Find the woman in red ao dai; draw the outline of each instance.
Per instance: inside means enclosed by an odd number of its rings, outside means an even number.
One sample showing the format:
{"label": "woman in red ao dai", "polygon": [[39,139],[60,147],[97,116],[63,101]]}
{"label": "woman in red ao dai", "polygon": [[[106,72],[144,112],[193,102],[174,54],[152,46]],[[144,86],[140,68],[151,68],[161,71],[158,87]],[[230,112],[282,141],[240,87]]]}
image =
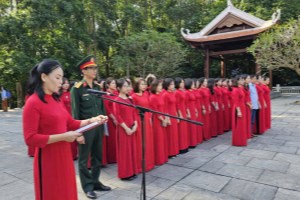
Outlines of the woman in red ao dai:
{"label": "woman in red ao dai", "polygon": [[[137,121],[137,117],[135,108],[120,104],[114,102],[114,113],[118,122],[116,134],[117,143],[117,151],[118,173],[118,177],[122,179],[130,180],[134,178],[138,172],[137,159],[137,148],[136,141],[138,124]],[[128,98],[129,88],[129,82],[122,78],[116,81],[116,85],[119,92],[119,96],[114,100],[130,104],[133,102]]]}
{"label": "woman in red ao dai", "polygon": [[[155,165],[161,165],[167,162],[168,160],[168,152],[166,128],[168,121],[168,119],[162,115],[158,114],[153,114],[152,117],[153,125],[154,149],[154,153]],[[150,91],[151,92],[149,100],[150,102],[150,108],[156,111],[164,113],[165,111],[165,105],[161,94],[162,88],[162,82],[163,81],[155,79],[151,84]]]}
{"label": "woman in red ao dai", "polygon": [[[165,106],[165,112],[170,115],[177,116],[176,101],[176,99],[174,89],[175,87],[174,80],[170,78],[166,78],[163,82],[163,87],[165,91],[163,94],[163,98]],[[176,156],[179,152],[178,130],[178,123],[177,119],[168,117],[168,126],[166,127],[167,139],[168,150],[169,156]]]}
{"label": "woman in red ao dai", "polygon": [[[154,168],[154,156],[153,137],[152,116],[152,114],[148,112],[147,111],[144,115],[144,123],[145,137],[146,145],[145,149],[146,171],[149,171]],[[147,108],[150,108],[149,98],[149,94],[150,93],[146,92],[147,86],[145,80],[140,78],[141,79],[138,79],[134,85],[133,89],[134,93],[132,95],[133,104]],[[142,170],[142,123],[140,117],[138,117],[137,141],[137,151],[138,171],[141,172]],[[137,114],[137,116],[139,111],[140,110],[136,109]]]}
{"label": "woman in red ao dai", "polygon": [[[186,100],[186,91],[184,87],[184,80],[181,78],[177,77],[176,79],[175,77],[175,86],[176,90],[175,92],[176,102],[177,116],[181,117],[182,118],[187,118],[186,107],[187,109]],[[178,121],[178,131],[179,145],[179,149],[180,153],[184,153],[188,152],[189,142],[188,127],[188,123],[184,121]]]}

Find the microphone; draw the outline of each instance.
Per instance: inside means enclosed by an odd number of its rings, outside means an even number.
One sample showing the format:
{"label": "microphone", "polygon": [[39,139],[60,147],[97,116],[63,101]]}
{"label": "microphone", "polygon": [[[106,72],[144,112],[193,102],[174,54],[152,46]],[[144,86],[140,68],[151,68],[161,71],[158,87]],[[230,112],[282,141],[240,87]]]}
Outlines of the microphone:
{"label": "microphone", "polygon": [[87,89],[87,92],[90,94],[101,95],[99,96],[103,95],[112,96],[116,96],[114,94],[107,92],[105,92],[97,90],[91,89]]}

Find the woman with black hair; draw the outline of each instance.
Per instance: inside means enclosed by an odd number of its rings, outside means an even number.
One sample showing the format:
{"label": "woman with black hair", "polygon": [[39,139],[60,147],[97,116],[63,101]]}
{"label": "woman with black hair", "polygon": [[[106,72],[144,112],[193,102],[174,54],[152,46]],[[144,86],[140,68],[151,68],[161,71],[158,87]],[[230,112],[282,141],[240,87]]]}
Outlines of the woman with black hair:
{"label": "woman with black hair", "polygon": [[208,88],[207,87],[207,79],[203,77],[199,79],[199,90],[200,94],[202,97],[203,102],[202,106],[201,113],[203,117],[203,136],[204,140],[208,140],[211,139],[211,135],[210,118],[211,113],[210,96],[210,92]]}
{"label": "woman with black hair", "polygon": [[[175,94],[176,102],[177,116],[181,117],[182,118],[187,118],[186,107],[187,109],[186,100],[186,92],[184,86],[184,80],[181,78],[177,77],[176,79],[175,77],[175,87],[176,89]],[[188,152],[189,143],[188,126],[187,122],[183,121],[179,121],[178,124],[178,129],[179,147],[179,151],[180,153],[184,153]]]}
{"label": "woman with black hair", "polygon": [[[130,107],[122,104],[114,103],[114,113],[118,123],[116,131],[117,151],[118,175],[122,180],[131,180],[135,178],[138,172],[137,161],[137,154],[136,135],[138,126],[136,112],[135,108]],[[129,104],[133,102],[128,98],[129,88],[129,83],[126,79],[122,78],[116,81],[116,85],[119,92],[119,96],[115,100]]]}
{"label": "woman with black hair", "polygon": [[[154,157],[153,136],[153,130],[151,118],[152,118],[152,114],[148,112],[147,111],[144,115],[144,126],[146,141],[147,143],[145,151],[145,158],[146,162],[145,171],[149,171],[154,168]],[[141,78],[140,78],[136,80],[136,81],[133,88],[134,93],[132,95],[132,99],[134,104],[140,106],[148,108],[150,107],[149,98],[149,94],[150,93],[146,92],[147,86],[145,80]],[[137,135],[137,159],[138,171],[141,172],[142,170],[142,123],[140,117],[137,117],[138,124]],[[139,111],[140,110],[136,110],[137,116]]]}
{"label": "woman with black hair", "polygon": [[[153,114],[152,118],[153,122],[153,126],[154,148],[154,153],[155,165],[161,165],[167,162],[168,160],[168,151],[166,131],[167,122],[167,118],[161,115],[157,114]],[[154,80],[151,85],[150,90],[151,94],[149,100],[150,104],[150,108],[156,111],[163,112],[164,114],[165,110],[165,105],[163,99],[161,95],[162,87],[162,80]]]}
{"label": "woman with black hair", "polygon": [[60,97],[62,101],[65,106],[65,107],[70,114],[72,113],[71,108],[70,90],[70,85],[68,79],[65,77],[63,77],[63,81],[61,91],[61,97]]}
{"label": "woman with black hair", "polygon": [[[108,100],[103,101],[106,112],[106,113],[109,118],[107,125],[109,135],[108,136],[104,136],[104,140],[106,140],[106,151],[107,163],[112,164],[110,163],[115,163],[117,162],[116,153],[116,127],[118,123],[115,116],[113,108],[114,103],[113,102]],[[116,80],[112,77],[108,77],[105,81],[105,91],[114,95],[115,96],[105,95],[104,94],[104,98],[115,99],[119,94],[116,87]]]}
{"label": "woman with black hair", "polygon": [[[176,103],[176,99],[174,89],[175,87],[174,80],[170,78],[166,78],[163,82],[163,87],[165,91],[162,96],[164,101],[165,107],[165,112],[170,115],[176,116],[177,114]],[[173,157],[179,154],[179,150],[178,129],[178,121],[174,118],[168,118],[168,125],[166,128],[167,137],[168,151],[169,157]]]}
{"label": "woman with black hair", "polygon": [[72,158],[70,143],[83,134],[70,130],[75,130],[82,126],[84,126],[96,121],[103,123],[107,120],[105,116],[99,116],[84,120],[74,120],[64,107],[62,102],[59,97],[59,92],[62,85],[63,71],[59,62],[54,60],[46,59],[41,62],[33,68],[30,73],[28,92],[29,96],[24,107],[23,116],[23,128],[25,143],[36,148],[34,159],[34,178],[35,196],[36,200],[77,200],[77,194],[74,165]]}
{"label": "woman with black hair", "polygon": [[148,92],[150,95],[151,91],[150,93],[152,82],[158,79],[156,77],[154,74],[148,74],[145,79],[147,85],[146,92]]}
{"label": "woman with black hair", "polygon": [[[215,80],[213,78],[209,78],[208,81],[207,86],[210,92],[210,101],[209,99],[211,106],[211,112],[210,121],[214,123],[218,122],[217,119],[217,111],[219,110],[219,106],[217,101],[216,99],[215,90],[214,92],[215,84]],[[217,137],[218,133],[216,124],[211,124],[211,136],[213,137]]]}
{"label": "woman with black hair", "polygon": [[233,87],[232,96],[233,100],[232,111],[232,145],[235,146],[247,146],[247,139],[248,139],[246,127],[246,107],[245,102],[244,83],[244,79],[240,76],[238,76],[233,79]]}
{"label": "woman with black hair", "polygon": [[[196,121],[197,119],[198,111],[196,107],[196,98],[193,91],[194,87],[195,87],[193,79],[189,78],[188,78],[184,80],[186,92],[186,96],[187,114],[187,118]],[[197,138],[198,140],[197,133],[197,125],[189,123],[188,125],[189,135],[189,147],[191,148],[195,148],[197,144]]]}

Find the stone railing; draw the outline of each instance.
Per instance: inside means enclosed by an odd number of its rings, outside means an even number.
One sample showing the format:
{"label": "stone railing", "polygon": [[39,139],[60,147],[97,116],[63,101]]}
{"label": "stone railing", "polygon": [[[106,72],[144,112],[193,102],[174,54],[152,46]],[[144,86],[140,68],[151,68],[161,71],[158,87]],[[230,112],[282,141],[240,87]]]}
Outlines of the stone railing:
{"label": "stone railing", "polygon": [[278,84],[277,83],[276,87],[274,87],[273,86],[272,91],[281,93],[282,94],[300,94],[300,86],[285,86],[283,87]]}

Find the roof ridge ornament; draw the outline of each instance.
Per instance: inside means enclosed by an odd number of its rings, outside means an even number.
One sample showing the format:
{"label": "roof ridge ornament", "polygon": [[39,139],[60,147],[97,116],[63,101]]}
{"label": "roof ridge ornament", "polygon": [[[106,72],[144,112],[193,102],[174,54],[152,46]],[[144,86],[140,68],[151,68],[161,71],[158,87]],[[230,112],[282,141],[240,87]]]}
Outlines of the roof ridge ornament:
{"label": "roof ridge ornament", "polygon": [[231,1],[232,0],[227,0],[227,6],[229,6],[234,7],[234,6]]}
{"label": "roof ridge ornament", "polygon": [[184,35],[190,35],[190,30],[189,29],[181,28],[181,34]]}
{"label": "roof ridge ornament", "polygon": [[281,16],[281,9],[277,9],[277,11],[273,13],[272,18],[272,22],[275,23],[276,23],[280,20]]}

